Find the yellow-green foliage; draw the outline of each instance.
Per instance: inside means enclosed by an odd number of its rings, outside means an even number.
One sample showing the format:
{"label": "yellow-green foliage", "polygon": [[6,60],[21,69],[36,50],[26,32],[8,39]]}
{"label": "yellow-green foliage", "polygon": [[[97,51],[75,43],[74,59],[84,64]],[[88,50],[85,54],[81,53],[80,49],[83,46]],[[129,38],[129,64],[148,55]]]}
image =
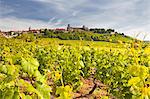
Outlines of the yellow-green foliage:
{"label": "yellow-green foliage", "polygon": [[139,42],[135,43],[134,40],[132,44],[120,42],[116,43],[103,42],[83,41],[73,41],[69,40],[65,41],[63,40],[43,38],[41,39],[35,39],[28,41],[29,40],[11,38],[13,39],[0,38],[0,99],[50,99],[51,96],[61,99],[69,99],[74,97],[73,92],[77,91],[79,87],[83,84],[80,77],[85,78],[91,76],[89,75],[94,75],[94,78],[100,81],[109,87],[107,91],[115,97],[119,99],[149,99],[150,97],[150,47],[143,47],[143,44]]}

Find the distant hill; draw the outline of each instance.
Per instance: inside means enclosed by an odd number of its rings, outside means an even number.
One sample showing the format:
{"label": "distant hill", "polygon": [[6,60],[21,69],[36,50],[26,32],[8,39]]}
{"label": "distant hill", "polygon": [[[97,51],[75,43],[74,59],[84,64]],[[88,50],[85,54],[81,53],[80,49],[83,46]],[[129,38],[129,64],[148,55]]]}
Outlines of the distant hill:
{"label": "distant hill", "polygon": [[[120,42],[124,43],[125,42],[130,42],[134,39],[131,37],[127,36],[123,33],[114,32],[116,31],[113,29],[100,29],[98,28],[86,30],[82,30],[77,28],[78,29],[72,30],[74,31],[70,31],[63,29],[58,29],[54,30],[48,29],[38,30],[38,33],[36,30],[32,31],[28,31],[24,33],[19,33],[15,32],[11,33],[10,31],[10,33],[8,32],[6,37],[9,38],[9,37],[13,37],[21,39],[25,39],[27,41],[31,41],[35,39],[36,38],[58,38],[62,40],[78,40],[95,41],[102,41],[115,43]],[[3,36],[1,32],[0,36]],[[16,37],[16,35],[17,35],[19,36]],[[14,35],[15,34],[15,37]]]}
{"label": "distant hill", "polygon": [[125,35],[122,33],[118,33],[113,31],[115,30],[110,30],[110,29],[107,31],[102,33],[102,32],[90,30],[91,31],[76,31],[70,32],[58,31],[46,30],[41,33],[43,34],[42,37],[51,38],[58,38],[64,40],[80,40],[95,41],[103,41],[116,43],[117,42],[129,42],[133,40],[133,38]]}

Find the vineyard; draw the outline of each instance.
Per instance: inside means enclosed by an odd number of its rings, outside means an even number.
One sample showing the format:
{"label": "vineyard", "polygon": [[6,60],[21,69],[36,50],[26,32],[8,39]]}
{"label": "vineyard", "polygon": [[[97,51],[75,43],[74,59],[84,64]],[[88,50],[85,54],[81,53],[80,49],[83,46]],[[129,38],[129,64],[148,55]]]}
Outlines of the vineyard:
{"label": "vineyard", "polygon": [[54,39],[47,38],[37,39],[29,42],[25,40],[12,38],[10,39],[2,38],[1,36],[0,41],[0,99],[150,99],[150,46],[141,42],[121,43],[98,42],[90,41],[66,41]]}

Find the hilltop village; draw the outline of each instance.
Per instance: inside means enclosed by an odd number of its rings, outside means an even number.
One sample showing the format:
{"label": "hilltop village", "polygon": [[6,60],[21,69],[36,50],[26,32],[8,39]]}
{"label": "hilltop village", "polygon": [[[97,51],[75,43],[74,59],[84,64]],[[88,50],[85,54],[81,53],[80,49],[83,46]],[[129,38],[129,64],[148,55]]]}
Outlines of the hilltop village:
{"label": "hilltop village", "polygon": [[43,31],[50,31],[62,33],[63,31],[63,33],[74,32],[91,32],[103,34],[106,33],[114,34],[118,33],[113,30],[115,29],[110,29],[96,28],[90,28],[90,29],[84,25],[80,27],[72,27],[69,23],[66,28],[62,28],[48,29],[33,29],[30,27],[29,26],[28,30],[15,31],[11,30],[13,31],[6,31],[8,32],[2,31],[0,31],[0,34],[7,38],[17,37],[18,36],[24,34],[30,33],[37,34],[41,34],[45,32]]}

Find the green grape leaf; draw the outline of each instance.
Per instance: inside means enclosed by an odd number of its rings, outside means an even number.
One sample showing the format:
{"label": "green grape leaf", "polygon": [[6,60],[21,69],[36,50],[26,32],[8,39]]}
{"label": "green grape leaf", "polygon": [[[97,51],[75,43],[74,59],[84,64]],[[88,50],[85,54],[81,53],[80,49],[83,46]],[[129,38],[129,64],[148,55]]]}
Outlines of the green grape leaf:
{"label": "green grape leaf", "polygon": [[5,73],[6,75],[7,71],[7,66],[5,65],[1,65],[0,68],[0,72]]}
{"label": "green grape leaf", "polygon": [[15,91],[12,99],[20,99],[19,92]]}
{"label": "green grape leaf", "polygon": [[22,57],[21,64],[23,71],[27,72],[28,74],[33,75],[34,71],[34,67],[27,61],[23,58]]}
{"label": "green grape leaf", "polygon": [[56,91],[56,95],[57,94],[61,95],[57,98],[59,99],[72,99],[72,88],[68,85],[64,86],[66,87],[62,86],[58,87]]}
{"label": "green grape leaf", "polygon": [[39,67],[39,63],[38,60],[37,60],[33,58],[29,58],[29,61],[30,63],[38,68]]}
{"label": "green grape leaf", "polygon": [[7,89],[5,93],[3,93],[2,99],[12,99],[14,94],[14,90],[12,89]]}
{"label": "green grape leaf", "polygon": [[39,84],[37,81],[36,85],[36,89],[40,92],[41,95],[42,93],[43,98],[46,99],[50,99],[50,97],[51,87],[45,84]]}
{"label": "green grape leaf", "polygon": [[130,86],[135,85],[141,81],[142,80],[138,77],[134,77],[130,79],[129,78],[128,85]]}
{"label": "green grape leaf", "polygon": [[32,97],[28,95],[24,95],[26,96],[23,98],[28,99],[32,99]]}
{"label": "green grape leaf", "polygon": [[36,76],[36,80],[41,82],[44,83],[46,82],[45,77],[42,75],[41,74],[38,70],[36,70],[33,75],[35,78]]}
{"label": "green grape leaf", "polygon": [[22,79],[20,79],[18,85],[19,83],[19,87],[20,86],[24,85],[23,86],[27,88],[25,89],[29,92],[33,92],[36,93],[39,97],[40,99],[44,99],[41,93],[36,89],[32,86],[33,85],[27,82]]}

